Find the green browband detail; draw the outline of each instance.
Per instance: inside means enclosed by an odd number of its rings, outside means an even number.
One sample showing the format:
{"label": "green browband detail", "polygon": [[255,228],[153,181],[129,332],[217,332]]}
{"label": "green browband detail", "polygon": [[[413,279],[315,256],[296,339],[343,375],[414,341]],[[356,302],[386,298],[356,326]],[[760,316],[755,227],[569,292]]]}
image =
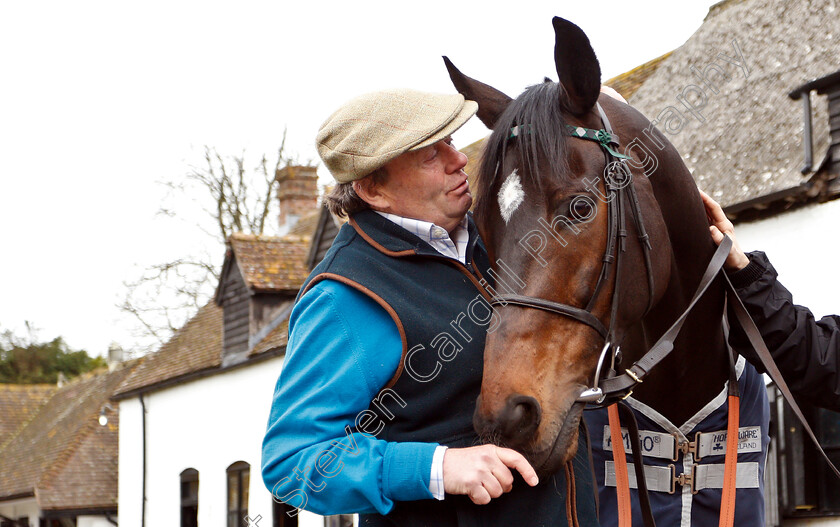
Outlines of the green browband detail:
{"label": "green browband detail", "polygon": [[527,134],[531,132],[530,125],[518,125],[520,126],[515,126],[511,128],[510,133],[508,139],[511,139],[523,134]]}
{"label": "green browband detail", "polygon": [[569,135],[583,139],[591,140],[597,142],[613,156],[622,159],[631,159],[629,156],[619,153],[609,145],[615,145],[617,148],[619,144],[619,139],[616,134],[612,134],[602,129],[597,130],[580,127],[576,127],[571,125],[566,125],[566,129]]}
{"label": "green browband detail", "polygon": [[[616,134],[612,134],[602,129],[597,130],[569,125],[566,125],[567,135],[583,139],[591,140],[597,142],[614,157],[622,159],[632,159],[628,156],[620,153],[609,145],[619,146],[619,139]],[[511,128],[508,139],[512,139],[521,135],[531,133],[530,125],[519,125]]]}

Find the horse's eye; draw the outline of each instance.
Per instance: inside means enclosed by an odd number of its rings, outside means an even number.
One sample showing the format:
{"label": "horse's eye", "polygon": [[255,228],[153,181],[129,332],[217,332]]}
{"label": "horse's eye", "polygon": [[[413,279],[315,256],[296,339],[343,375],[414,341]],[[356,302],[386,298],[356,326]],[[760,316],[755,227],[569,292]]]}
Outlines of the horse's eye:
{"label": "horse's eye", "polygon": [[587,222],[594,218],[596,211],[596,207],[594,202],[589,196],[577,196],[570,202],[570,212],[573,218],[579,222]]}

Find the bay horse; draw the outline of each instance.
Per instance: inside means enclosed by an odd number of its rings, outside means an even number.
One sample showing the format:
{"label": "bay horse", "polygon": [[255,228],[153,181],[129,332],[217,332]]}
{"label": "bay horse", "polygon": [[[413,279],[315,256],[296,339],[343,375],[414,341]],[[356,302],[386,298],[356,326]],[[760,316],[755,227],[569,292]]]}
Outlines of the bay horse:
{"label": "bay horse", "polygon": [[[598,402],[597,377],[610,368],[623,371],[643,356],[687,309],[716,250],[696,184],[673,145],[647,118],[630,106],[600,93],[600,65],[585,33],[573,24],[556,16],[554,54],[559,83],[547,81],[530,87],[516,99],[463,74],[444,56],[451,79],[459,93],[479,104],[478,117],[493,132],[487,140],[477,179],[475,218],[493,264],[495,307],[500,322],[486,340],[483,380],[474,416],[474,425],[483,438],[521,451],[541,476],[554,473],[577,454],[579,425],[586,402]],[[750,381],[748,400],[758,414],[742,430],[758,431],[758,450],[767,451],[769,413],[763,381],[742,359],[733,367],[724,332],[724,287],[719,277],[710,281],[673,342],[673,351],[656,366],[655,372],[636,385],[628,402],[649,428],[641,436],[661,444],[671,435],[669,481],[646,477],[656,518],[666,525],[709,524],[699,510],[720,508],[720,486],[699,487],[697,466],[723,457],[700,456],[700,438],[688,437],[689,431],[720,432],[720,423],[711,417],[711,410],[727,412],[726,387]],[[606,427],[603,409],[587,413],[603,522],[608,525],[615,514],[616,488],[610,481],[609,451],[616,438]],[[763,525],[763,453],[757,452],[754,476],[739,478],[736,525]],[[741,478],[750,490],[757,487],[758,497],[742,499]],[[698,502],[686,512],[684,501],[696,493]],[[703,447],[719,456],[719,443]],[[743,475],[741,449],[738,445],[738,471]],[[670,506],[666,493],[684,503]],[[640,516],[634,502],[634,522]]]}

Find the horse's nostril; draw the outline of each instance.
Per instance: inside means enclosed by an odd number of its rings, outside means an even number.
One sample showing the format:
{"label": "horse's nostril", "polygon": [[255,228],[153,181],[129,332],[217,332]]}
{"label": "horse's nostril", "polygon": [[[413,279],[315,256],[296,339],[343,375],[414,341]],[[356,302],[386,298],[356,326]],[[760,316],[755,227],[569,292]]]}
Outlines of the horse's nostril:
{"label": "horse's nostril", "polygon": [[540,423],[541,415],[541,409],[538,401],[533,397],[517,394],[508,398],[507,404],[500,421],[503,436],[509,441],[514,444],[527,441],[536,430]]}

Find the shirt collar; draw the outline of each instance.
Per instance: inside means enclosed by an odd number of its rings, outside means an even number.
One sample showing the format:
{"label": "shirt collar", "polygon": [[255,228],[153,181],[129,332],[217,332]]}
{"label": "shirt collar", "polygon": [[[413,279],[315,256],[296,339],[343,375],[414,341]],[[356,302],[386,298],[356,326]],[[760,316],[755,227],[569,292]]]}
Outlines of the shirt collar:
{"label": "shirt collar", "polygon": [[453,231],[451,236],[444,228],[433,223],[374,210],[378,214],[405,229],[427,243],[444,256],[458,260],[462,263],[466,263],[466,253],[469,242],[468,222],[466,214]]}

